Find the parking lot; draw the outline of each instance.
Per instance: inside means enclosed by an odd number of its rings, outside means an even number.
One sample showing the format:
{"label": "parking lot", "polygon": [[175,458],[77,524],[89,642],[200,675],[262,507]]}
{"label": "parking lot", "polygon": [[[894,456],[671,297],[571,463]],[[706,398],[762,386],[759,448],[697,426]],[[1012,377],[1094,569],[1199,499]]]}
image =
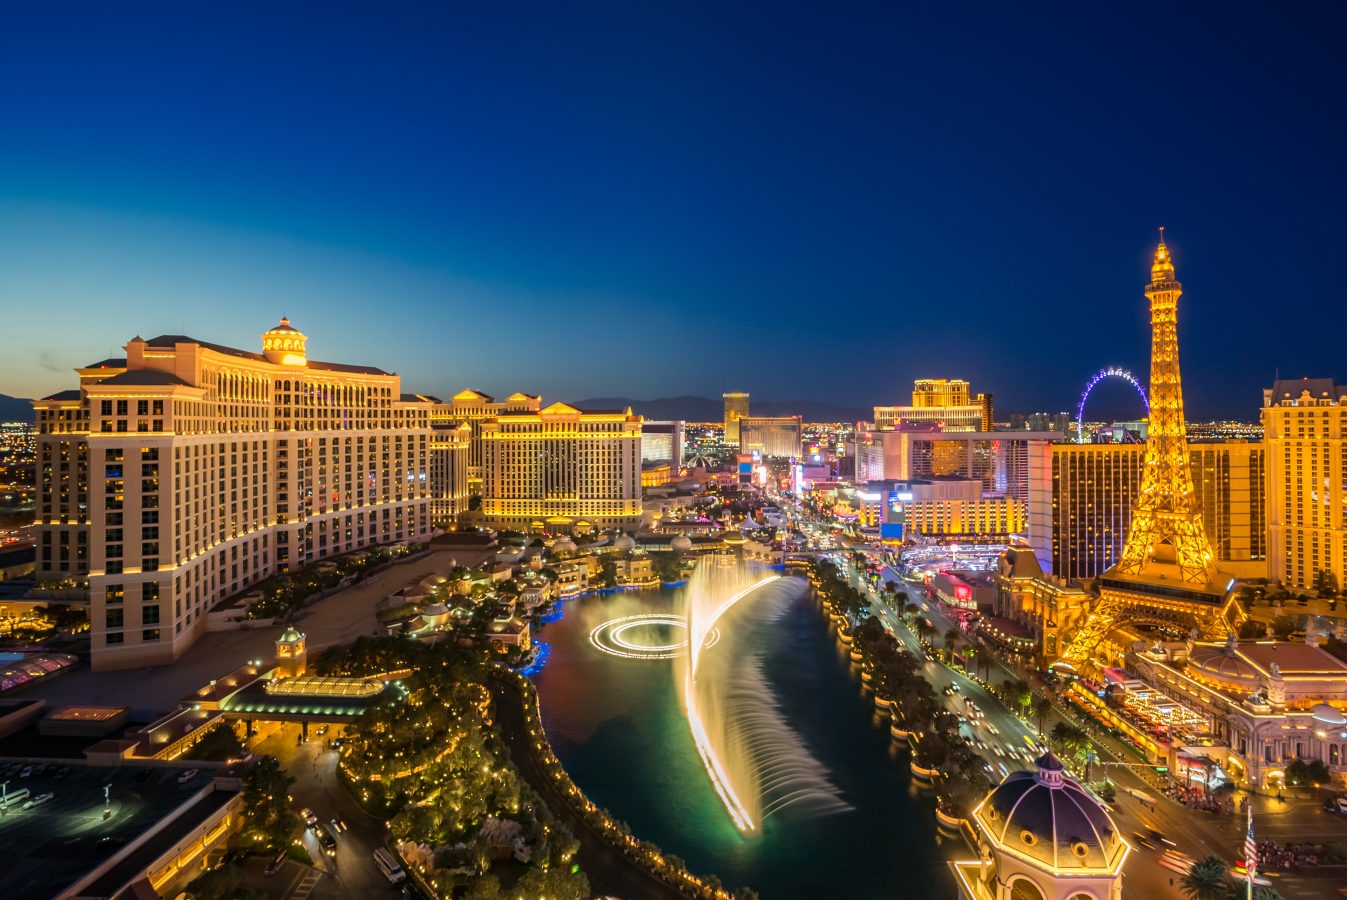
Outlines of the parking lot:
{"label": "parking lot", "polygon": [[5,763],[0,764],[0,784],[11,799],[26,789],[29,799],[52,795],[40,805],[24,809],[24,801],[10,803],[0,820],[0,844],[5,850],[5,865],[0,868],[0,895],[10,900],[52,897],[73,880],[116,853],[169,812],[187,802],[213,779],[209,772],[201,772],[180,781],[185,772],[178,768],[100,768],[72,765]]}

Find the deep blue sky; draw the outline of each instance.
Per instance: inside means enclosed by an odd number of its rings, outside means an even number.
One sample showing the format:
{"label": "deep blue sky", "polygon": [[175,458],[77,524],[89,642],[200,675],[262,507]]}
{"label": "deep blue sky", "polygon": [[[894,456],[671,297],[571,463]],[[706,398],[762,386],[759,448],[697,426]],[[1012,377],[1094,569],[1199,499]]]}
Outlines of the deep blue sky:
{"label": "deep blue sky", "polygon": [[1342,335],[1347,59],[1340,5],[1276,16],[1273,6],[923,4],[924,9],[726,4],[545,4],[463,11],[440,4],[96,4],[87,8],[8,4],[0,19],[0,392],[28,396],[72,386],[70,368],[116,352],[131,335],[179,332],[246,347],[283,312],[308,333],[313,356],[397,368],[407,389],[448,392],[469,384],[500,394],[523,388],[554,399],[617,394],[640,397],[746,389],[767,399],[834,398],[860,405],[905,400],[914,376],[961,376],[996,394],[1001,409],[1067,408],[1092,370],[1111,363],[1146,371],[1148,331],[1142,290],[1157,225],[1166,225],[1186,294],[1180,313],[1189,414],[1254,416],[1274,372],[1347,377]]}

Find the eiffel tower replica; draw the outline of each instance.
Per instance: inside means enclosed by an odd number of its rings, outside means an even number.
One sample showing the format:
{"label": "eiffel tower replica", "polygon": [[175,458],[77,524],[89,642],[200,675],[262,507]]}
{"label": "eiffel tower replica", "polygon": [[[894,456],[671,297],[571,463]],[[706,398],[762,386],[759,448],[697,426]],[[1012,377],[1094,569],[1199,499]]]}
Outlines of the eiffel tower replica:
{"label": "eiffel tower replica", "polygon": [[1134,504],[1129,534],[1120,560],[1098,578],[1099,597],[1086,612],[1083,622],[1057,662],[1081,672],[1094,665],[1095,650],[1112,629],[1129,624],[1149,626],[1171,633],[1193,634],[1209,640],[1223,640],[1245,617],[1233,594],[1234,578],[1218,571],[1195,498],[1189,460],[1180,375],[1177,330],[1177,302],[1182,292],[1162,231],[1152,267],[1152,280],[1144,292],[1150,304],[1152,330],[1149,425],[1141,490]]}

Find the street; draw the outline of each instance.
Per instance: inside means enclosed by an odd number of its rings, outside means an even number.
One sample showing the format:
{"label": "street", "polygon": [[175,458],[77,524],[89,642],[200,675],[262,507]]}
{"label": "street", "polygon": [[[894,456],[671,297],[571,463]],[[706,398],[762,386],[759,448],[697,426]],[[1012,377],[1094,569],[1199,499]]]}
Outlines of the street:
{"label": "street", "polygon": [[320,900],[331,898],[399,897],[401,893],[384,878],[373,862],[373,850],[384,845],[385,826],[382,820],[365,813],[338,781],[336,770],[337,752],[327,747],[327,738],[312,736],[308,742],[297,745],[298,725],[284,725],[276,728],[253,747],[253,752],[275,756],[295,781],[291,788],[292,804],[296,810],[309,808],[317,815],[320,825],[340,819],[348,828],[337,835],[335,857],[329,857],[322,850],[312,827],[304,831],[305,847],[324,876],[313,886],[311,896]]}

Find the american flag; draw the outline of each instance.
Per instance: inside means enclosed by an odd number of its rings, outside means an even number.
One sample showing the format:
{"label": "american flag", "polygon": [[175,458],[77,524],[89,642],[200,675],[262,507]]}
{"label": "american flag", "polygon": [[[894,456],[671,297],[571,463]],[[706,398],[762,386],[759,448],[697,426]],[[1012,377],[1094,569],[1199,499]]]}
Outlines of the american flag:
{"label": "american flag", "polygon": [[1244,864],[1248,877],[1251,881],[1256,875],[1257,863],[1257,847],[1253,828],[1251,803],[1249,803],[1248,820],[1248,825],[1244,847]]}

